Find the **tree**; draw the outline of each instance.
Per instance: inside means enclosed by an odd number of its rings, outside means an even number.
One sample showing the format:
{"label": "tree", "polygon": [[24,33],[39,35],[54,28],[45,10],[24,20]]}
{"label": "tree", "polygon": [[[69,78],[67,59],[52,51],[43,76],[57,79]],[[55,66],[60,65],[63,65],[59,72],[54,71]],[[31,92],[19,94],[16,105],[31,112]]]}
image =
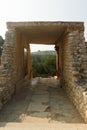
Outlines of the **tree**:
{"label": "tree", "polygon": [[0,36],[0,58],[1,56],[3,47],[4,41],[5,40],[1,37],[3,36]]}
{"label": "tree", "polygon": [[34,78],[35,77],[40,76],[44,77],[42,76],[46,77],[50,76],[54,76],[56,72],[56,55],[54,54],[50,55],[48,50],[48,53],[42,52],[40,52],[41,54],[36,53],[38,54],[34,53],[36,54],[31,54],[32,60],[32,70]]}

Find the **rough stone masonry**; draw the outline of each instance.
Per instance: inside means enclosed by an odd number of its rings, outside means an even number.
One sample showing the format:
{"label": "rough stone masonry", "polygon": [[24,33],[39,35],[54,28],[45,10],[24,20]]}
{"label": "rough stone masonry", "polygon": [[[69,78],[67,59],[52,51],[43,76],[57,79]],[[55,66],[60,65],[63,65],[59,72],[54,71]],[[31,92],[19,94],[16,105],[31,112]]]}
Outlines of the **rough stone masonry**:
{"label": "rough stone masonry", "polygon": [[[53,45],[55,45],[56,50],[57,54],[57,74],[60,80],[61,86],[66,90],[67,94],[75,106],[86,123],[87,123],[87,45],[85,41],[84,34],[84,23],[82,22],[8,22],[7,25],[8,32],[7,30],[5,37],[5,41],[1,58],[0,75],[0,110],[4,104],[9,100],[18,88],[18,83],[22,82],[25,77],[26,77],[31,80],[32,75],[32,71],[30,55],[30,43]],[[24,64],[24,49],[28,50],[27,51],[28,63],[28,71],[27,75],[25,75]]]}

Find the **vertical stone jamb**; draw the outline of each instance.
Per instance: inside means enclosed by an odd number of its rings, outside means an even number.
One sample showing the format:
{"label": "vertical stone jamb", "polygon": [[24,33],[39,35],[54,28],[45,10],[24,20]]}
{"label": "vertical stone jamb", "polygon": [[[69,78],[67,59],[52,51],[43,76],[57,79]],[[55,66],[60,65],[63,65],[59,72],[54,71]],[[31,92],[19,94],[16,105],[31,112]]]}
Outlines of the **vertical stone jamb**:
{"label": "vertical stone jamb", "polygon": [[60,75],[59,64],[59,46],[56,45],[55,47],[56,53],[56,73],[58,79]]}
{"label": "vertical stone jamb", "polygon": [[32,67],[31,60],[30,47],[29,43],[27,45],[29,46],[27,47],[28,53],[28,79],[31,79],[32,75]]}

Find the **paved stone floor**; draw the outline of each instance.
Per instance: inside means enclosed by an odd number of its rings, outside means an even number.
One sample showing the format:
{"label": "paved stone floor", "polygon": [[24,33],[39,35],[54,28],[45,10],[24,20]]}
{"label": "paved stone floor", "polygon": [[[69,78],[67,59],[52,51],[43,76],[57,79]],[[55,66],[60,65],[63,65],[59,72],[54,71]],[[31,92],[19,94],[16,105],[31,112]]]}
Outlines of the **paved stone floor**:
{"label": "paved stone floor", "polygon": [[[41,128],[41,130],[46,130],[44,127],[44,125],[48,127],[50,130],[50,128],[53,130],[53,128],[58,129],[59,127],[64,125],[64,126],[61,130],[65,127],[66,128],[70,127],[69,128],[69,130],[72,130],[72,128],[75,127],[73,130],[83,130],[86,126],[84,123],[83,119],[82,119],[77,111],[66,95],[66,94],[62,88],[60,88],[58,80],[56,80],[52,78],[39,78],[37,83],[37,79],[34,79],[31,83],[31,88],[30,85],[27,83],[13,98],[13,99],[8,102],[3,108],[0,112],[0,124],[1,128],[5,127],[11,129],[9,128],[13,128],[10,126],[15,126],[19,128],[21,128],[18,126],[22,126],[24,129],[23,124],[26,124],[26,128],[29,127],[31,126],[31,130],[34,130],[33,126],[38,129],[40,126]],[[78,128],[79,125],[80,127],[80,129],[76,129]],[[39,123],[38,125],[34,125],[36,124]],[[81,127],[82,126],[84,127]]]}

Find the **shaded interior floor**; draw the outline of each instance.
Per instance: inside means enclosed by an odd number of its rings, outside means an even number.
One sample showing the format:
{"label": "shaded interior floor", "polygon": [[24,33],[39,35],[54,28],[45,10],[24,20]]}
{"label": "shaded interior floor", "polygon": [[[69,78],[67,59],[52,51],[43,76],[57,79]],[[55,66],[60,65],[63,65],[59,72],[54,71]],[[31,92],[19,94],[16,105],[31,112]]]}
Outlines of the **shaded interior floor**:
{"label": "shaded interior floor", "polygon": [[66,94],[62,88],[60,88],[59,81],[52,78],[41,78],[37,79],[34,79],[31,83],[31,85],[29,85],[29,82],[26,82],[24,87],[6,104],[0,112],[0,122],[30,122],[34,123],[35,122],[39,122],[58,123],[84,123],[83,119],[82,119],[77,111],[66,95]]}

